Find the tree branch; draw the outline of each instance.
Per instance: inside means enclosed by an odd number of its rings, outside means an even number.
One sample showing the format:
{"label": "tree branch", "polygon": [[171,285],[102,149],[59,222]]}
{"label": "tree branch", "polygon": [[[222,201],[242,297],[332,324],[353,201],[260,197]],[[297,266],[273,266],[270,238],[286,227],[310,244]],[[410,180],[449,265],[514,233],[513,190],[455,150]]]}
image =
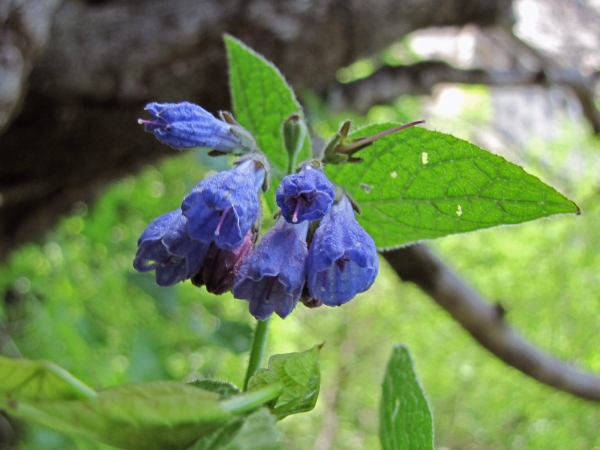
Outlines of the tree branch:
{"label": "tree branch", "polygon": [[481,69],[460,69],[442,61],[423,61],[411,65],[394,67],[386,66],[381,68],[368,77],[343,85],[338,85],[330,91],[328,104],[333,108],[339,110],[351,109],[365,113],[372,105],[387,103],[402,95],[428,95],[436,84],[447,83],[478,84],[492,86],[502,86],[561,85],[571,88],[581,102],[584,114],[591,123],[596,134],[600,134],[600,112],[595,105],[594,81],[585,77],[575,69],[567,69],[555,67],[537,71],[497,71]]}
{"label": "tree branch", "polygon": [[119,1],[81,0],[0,0],[0,244],[0,260],[18,245],[39,236],[77,201],[92,201],[98,192],[109,183],[165,156],[175,154],[141,130],[137,122],[144,104],[150,101],[192,101],[211,111],[230,108],[223,33],[229,33],[273,61],[295,89],[310,88],[319,89],[335,81],[336,70],[361,58],[378,52],[412,31],[433,26],[460,26],[471,23],[483,26],[513,23],[511,0],[447,0],[441,4],[439,0],[381,0],[377,2],[322,0],[309,8],[304,3],[273,0],[123,0]]}
{"label": "tree branch", "polygon": [[517,332],[508,326],[504,320],[504,309],[499,305],[489,305],[471,288],[464,283],[452,270],[447,267],[423,244],[417,244],[388,252],[382,254],[402,280],[415,283],[439,305],[447,311],[484,347],[503,361],[542,383],[587,400],[600,402],[600,379],[592,374],[584,372],[541,351],[525,341]]}

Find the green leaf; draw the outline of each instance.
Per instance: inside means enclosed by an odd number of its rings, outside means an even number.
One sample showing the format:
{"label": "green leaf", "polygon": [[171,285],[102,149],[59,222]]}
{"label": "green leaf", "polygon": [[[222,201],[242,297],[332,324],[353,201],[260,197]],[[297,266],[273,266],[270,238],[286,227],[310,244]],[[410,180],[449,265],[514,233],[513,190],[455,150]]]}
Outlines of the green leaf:
{"label": "green leaf", "polygon": [[406,346],[401,345],[395,347],[387,367],[382,387],[382,400],[380,408],[380,438],[383,450],[433,450],[434,446],[433,437],[433,420],[431,411],[423,390],[417,378],[410,352]]}
{"label": "green leaf", "polygon": [[[358,217],[359,222],[374,239],[378,248],[385,249],[424,239],[431,239],[451,234],[468,232],[504,224],[515,224],[555,214],[580,212],[577,205],[518,166],[463,140],[437,132],[415,127],[381,138],[356,155],[365,161],[359,164],[330,165],[325,168],[331,181],[344,186],[362,208],[362,215]],[[352,134],[352,138],[370,136],[393,127],[395,124],[370,125]]]}
{"label": "green leaf", "polygon": [[[192,385],[165,381],[121,385],[95,392],[65,371],[51,363],[17,360],[0,357],[0,408],[5,410],[11,415],[66,433],[79,435],[118,447],[130,449],[184,449],[223,426],[233,417],[247,414],[280,397],[283,387],[281,382],[263,385],[252,391],[240,394],[236,387],[228,383],[211,380],[199,380]],[[247,426],[243,423],[239,430],[244,430]]]}
{"label": "green leaf", "polygon": [[193,446],[188,450],[278,450],[282,448],[279,442],[279,432],[275,426],[275,419],[266,408],[262,408],[245,417],[235,417],[213,433],[201,439]]}
{"label": "green leaf", "polygon": [[[293,92],[277,68],[270,62],[236,39],[230,36],[225,36],[225,42],[229,59],[231,94],[236,121],[253,134],[259,147],[265,154],[278,173],[273,174],[279,176],[286,174],[288,162],[288,155],[285,148],[283,132],[283,122],[294,113],[301,113],[301,108]],[[302,151],[298,156],[298,161],[308,158],[310,150],[310,140],[307,135]]]}
{"label": "green leaf", "polygon": [[293,353],[270,356],[267,369],[259,369],[250,379],[248,385],[249,391],[281,381],[284,387],[283,392],[271,409],[271,411],[279,420],[289,415],[312,410],[316,403],[320,387],[320,373],[318,361],[320,346],[315,346],[310,350],[300,353]]}
{"label": "green leaf", "polygon": [[198,388],[217,393],[220,395],[220,399],[225,399],[240,393],[240,389],[228,382],[210,379],[197,379],[187,384],[189,384]]}
{"label": "green leaf", "polygon": [[21,400],[65,400],[94,398],[97,394],[90,388],[63,369],[50,362],[12,359],[0,356],[0,402],[8,400],[12,401]]}
{"label": "green leaf", "polygon": [[212,432],[223,424],[231,417],[231,413],[218,402],[220,395],[194,387],[174,382],[161,381],[152,383],[123,385],[98,391],[96,398],[83,401],[72,401],[50,400],[40,401],[20,400],[0,401],[0,408],[4,408],[9,414],[67,433],[76,434],[121,448],[134,449],[179,449],[186,448],[203,436]]}

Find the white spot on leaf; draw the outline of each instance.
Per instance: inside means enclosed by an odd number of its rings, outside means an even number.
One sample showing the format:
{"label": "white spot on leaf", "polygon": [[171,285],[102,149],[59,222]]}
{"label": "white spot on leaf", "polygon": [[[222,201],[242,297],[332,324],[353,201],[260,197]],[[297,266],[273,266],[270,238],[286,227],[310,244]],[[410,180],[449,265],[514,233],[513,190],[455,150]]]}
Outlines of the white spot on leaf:
{"label": "white spot on leaf", "polygon": [[397,178],[398,174],[396,171],[394,171],[390,173],[390,175],[393,179]]}
{"label": "white spot on leaf", "polygon": [[422,152],[421,159],[422,159],[422,163],[424,164],[428,164],[428,153],[424,152]]}
{"label": "white spot on leaf", "polygon": [[463,212],[461,205],[458,205],[456,212],[456,213],[459,217],[462,216]]}
{"label": "white spot on leaf", "polygon": [[400,401],[398,398],[395,403],[393,412],[392,413],[392,419],[395,420],[399,412],[400,406]]}

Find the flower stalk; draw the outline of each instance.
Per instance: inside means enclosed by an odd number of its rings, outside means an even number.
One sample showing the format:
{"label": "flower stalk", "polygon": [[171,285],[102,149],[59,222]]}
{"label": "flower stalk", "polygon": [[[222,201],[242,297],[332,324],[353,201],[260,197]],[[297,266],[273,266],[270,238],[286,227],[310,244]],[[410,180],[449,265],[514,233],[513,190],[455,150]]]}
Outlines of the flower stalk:
{"label": "flower stalk", "polygon": [[243,386],[245,392],[247,389],[249,380],[260,366],[265,352],[268,334],[270,318],[263,320],[257,320],[257,323],[252,343],[247,371]]}

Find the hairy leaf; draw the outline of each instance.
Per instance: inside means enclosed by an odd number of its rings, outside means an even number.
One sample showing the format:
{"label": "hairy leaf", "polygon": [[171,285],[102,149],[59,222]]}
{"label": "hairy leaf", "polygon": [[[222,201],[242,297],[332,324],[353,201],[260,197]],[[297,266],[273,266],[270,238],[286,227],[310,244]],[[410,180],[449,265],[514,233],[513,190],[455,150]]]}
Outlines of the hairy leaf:
{"label": "hairy leaf", "polygon": [[58,400],[87,399],[95,397],[97,393],[63,369],[50,362],[12,359],[0,356],[0,402],[8,399],[12,401],[23,400]]}
{"label": "hairy leaf", "polygon": [[[577,205],[518,166],[463,140],[441,133],[420,128],[410,128],[380,139],[356,155],[365,160],[361,164],[329,165],[326,171],[332,181],[344,186],[360,205],[363,214],[357,219],[371,235],[380,249],[393,248],[410,242],[477,230],[504,224],[515,224],[560,213],[579,213]],[[379,124],[366,127],[352,134],[353,138],[370,136],[393,127],[393,124]]]}
{"label": "hairy leaf", "polygon": [[240,393],[240,389],[228,382],[210,379],[199,379],[193,381],[188,384],[204,390],[217,393],[220,395],[220,399],[225,399]]}
{"label": "hairy leaf", "polygon": [[48,400],[44,401],[22,400],[0,401],[0,407],[6,409],[9,414],[67,433],[76,434],[121,448],[132,449],[179,449],[186,448],[201,437],[212,432],[224,424],[232,414],[220,405],[218,394],[187,385],[174,382],[161,381],[152,383],[122,385],[98,391],[95,398],[87,400]]}
{"label": "hairy leaf", "polygon": [[268,369],[259,369],[250,379],[248,385],[249,391],[281,381],[284,387],[283,392],[270,411],[280,420],[288,415],[312,410],[316,404],[320,387],[320,373],[318,361],[320,346],[316,346],[306,352],[274,355],[269,358]]}
{"label": "hairy leaf", "polygon": [[275,426],[275,418],[266,408],[262,408],[245,417],[237,417],[233,418],[213,433],[202,438],[193,446],[188,450],[278,450],[282,448],[279,442],[279,432]]}
{"label": "hairy leaf", "polygon": [[[253,134],[260,149],[264,152],[271,162],[275,171],[274,175],[278,177],[286,173],[288,162],[288,156],[285,147],[283,132],[283,122],[293,114],[302,112],[293,92],[277,68],[271,63],[236,39],[230,36],[225,36],[225,42],[229,59],[231,94],[235,116],[236,120]],[[309,157],[310,141],[307,135],[302,151],[298,156],[298,162]]]}
{"label": "hairy leaf", "polygon": [[395,347],[387,368],[382,387],[382,399],[380,409],[380,438],[383,450],[433,450],[433,418],[423,390],[418,380],[408,348],[402,345]]}

